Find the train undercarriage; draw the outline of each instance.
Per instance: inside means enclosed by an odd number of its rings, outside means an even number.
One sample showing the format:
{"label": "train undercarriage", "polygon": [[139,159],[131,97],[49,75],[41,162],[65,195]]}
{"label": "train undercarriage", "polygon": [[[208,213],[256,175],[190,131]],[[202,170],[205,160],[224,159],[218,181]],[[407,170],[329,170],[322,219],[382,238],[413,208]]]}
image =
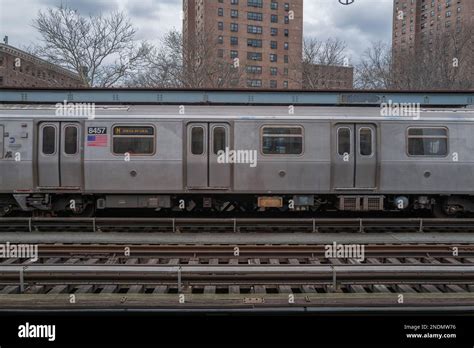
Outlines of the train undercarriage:
{"label": "train undercarriage", "polygon": [[338,213],[342,216],[349,214],[374,215],[387,212],[420,213],[429,213],[436,217],[461,217],[474,212],[474,198],[469,196],[411,195],[312,195],[302,194],[290,195],[286,194],[282,195],[234,195],[191,194],[173,195],[114,195],[110,194],[88,195],[65,193],[22,193],[10,195],[6,194],[0,195],[0,217],[21,215],[36,216],[65,216],[90,217],[115,211],[127,211],[131,214],[145,212],[149,214],[186,214],[205,213],[243,215],[248,214],[283,213],[281,214],[305,213],[318,216],[328,212]]}

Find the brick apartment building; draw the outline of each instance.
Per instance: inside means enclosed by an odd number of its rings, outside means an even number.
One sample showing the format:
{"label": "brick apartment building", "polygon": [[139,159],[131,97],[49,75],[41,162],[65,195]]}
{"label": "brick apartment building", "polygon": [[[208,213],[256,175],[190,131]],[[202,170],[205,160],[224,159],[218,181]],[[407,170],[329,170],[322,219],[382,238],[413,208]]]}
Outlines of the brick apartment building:
{"label": "brick apartment building", "polygon": [[21,50],[6,44],[0,43],[0,87],[83,87],[84,85],[79,75],[68,70],[53,64]]}
{"label": "brick apartment building", "polygon": [[183,38],[185,46],[194,41],[196,36],[203,32],[212,33],[216,36],[213,42],[216,55],[231,64],[237,57],[240,65],[244,71],[237,87],[272,89],[302,89],[302,75],[300,66],[302,54],[303,26],[303,0],[184,0],[183,5],[184,16],[183,27]]}
{"label": "brick apartment building", "polygon": [[470,26],[474,26],[474,0],[394,0],[393,21],[393,35],[392,42],[394,55],[402,54],[405,52],[413,52],[425,48],[429,48],[434,42],[439,35],[449,30],[455,33],[460,33],[462,29]]}

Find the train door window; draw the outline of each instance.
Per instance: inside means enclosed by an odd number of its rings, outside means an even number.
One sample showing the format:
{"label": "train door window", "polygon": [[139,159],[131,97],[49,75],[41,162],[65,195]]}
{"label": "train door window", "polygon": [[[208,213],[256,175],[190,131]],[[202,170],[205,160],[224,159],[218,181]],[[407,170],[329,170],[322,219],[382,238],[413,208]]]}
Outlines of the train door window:
{"label": "train door window", "polygon": [[204,128],[200,126],[197,126],[192,128],[191,133],[191,153],[194,155],[202,155],[204,152]]}
{"label": "train door window", "polygon": [[372,129],[368,128],[360,128],[359,133],[359,147],[360,155],[365,156],[371,156],[373,152],[372,147],[373,146],[372,139]]}
{"label": "train door window", "polygon": [[55,154],[56,150],[56,128],[52,126],[45,126],[42,130],[42,153],[46,155],[51,155]]}
{"label": "train door window", "polygon": [[301,155],[303,152],[303,128],[300,126],[266,126],[262,128],[262,153],[265,155]]}
{"label": "train door window", "polygon": [[113,154],[123,154],[128,153],[131,155],[153,155],[155,151],[155,129],[151,126],[115,126],[113,129]]}
{"label": "train door window", "polygon": [[224,151],[226,146],[226,131],[224,127],[214,127],[213,132],[213,148],[214,154],[218,154],[218,152],[222,150]]}
{"label": "train door window", "polygon": [[446,128],[409,128],[407,138],[408,156],[421,156],[444,157],[448,155],[448,132]]}
{"label": "train door window", "polygon": [[66,126],[65,129],[64,150],[66,155],[73,155],[77,154],[78,150],[78,128],[75,126]]}
{"label": "train door window", "polygon": [[344,127],[340,127],[337,132],[338,140],[338,153],[340,156],[349,155],[351,154],[351,132],[350,128]]}

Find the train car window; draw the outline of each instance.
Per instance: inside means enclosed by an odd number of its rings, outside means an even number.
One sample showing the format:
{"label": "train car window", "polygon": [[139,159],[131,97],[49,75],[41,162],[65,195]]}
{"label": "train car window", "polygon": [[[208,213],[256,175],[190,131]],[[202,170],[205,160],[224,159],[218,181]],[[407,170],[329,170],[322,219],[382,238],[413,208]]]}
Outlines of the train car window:
{"label": "train car window", "polygon": [[203,127],[198,126],[200,127],[193,127],[191,131],[191,153],[194,155],[202,155],[204,152],[204,131]]}
{"label": "train car window", "polygon": [[351,154],[351,131],[349,128],[345,127],[340,127],[337,132],[338,136],[338,153],[340,156],[349,155]]}
{"label": "train car window", "polygon": [[360,155],[365,156],[371,156],[373,152],[372,147],[372,129],[368,128],[360,128],[359,133],[359,143],[360,141],[359,147],[360,151]]}
{"label": "train car window", "polygon": [[447,156],[448,150],[448,132],[446,128],[409,128],[407,137],[408,147],[408,156],[433,156],[442,157]]}
{"label": "train car window", "polygon": [[65,139],[64,150],[67,155],[73,155],[77,154],[78,150],[78,130],[76,126],[69,126],[65,127]]}
{"label": "train car window", "polygon": [[149,126],[115,126],[113,129],[113,150],[114,154],[123,154],[128,153],[131,155],[151,155],[154,153],[155,145],[155,131],[153,127]]}
{"label": "train car window", "polygon": [[224,127],[215,127],[213,130],[213,148],[214,154],[218,154],[218,152],[222,150],[224,151],[226,146],[226,131]]}
{"label": "train car window", "polygon": [[266,155],[301,155],[303,152],[303,128],[299,126],[284,126],[280,127],[272,126],[267,126],[262,128],[262,153]]}
{"label": "train car window", "polygon": [[56,148],[56,131],[55,127],[51,126],[44,126],[42,130],[42,153],[46,155],[51,155],[55,153],[56,151],[55,146]]}

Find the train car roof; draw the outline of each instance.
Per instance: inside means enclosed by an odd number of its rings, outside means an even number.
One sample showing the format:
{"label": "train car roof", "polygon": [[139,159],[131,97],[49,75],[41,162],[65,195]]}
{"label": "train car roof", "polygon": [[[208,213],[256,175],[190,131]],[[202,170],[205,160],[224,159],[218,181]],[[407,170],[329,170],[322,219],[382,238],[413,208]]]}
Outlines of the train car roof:
{"label": "train car roof", "polygon": [[[396,109],[386,110],[384,114],[381,107],[314,106],[287,106],[235,106],[175,105],[95,105],[93,115],[95,119],[175,119],[179,120],[186,119],[224,119],[228,120],[249,119],[279,119],[286,120],[337,119],[350,119],[359,120],[363,119],[378,120],[408,120],[412,119],[458,121],[474,121],[474,108],[421,108],[419,113],[413,112],[402,115],[397,114]],[[30,119],[45,118],[71,118],[84,119],[91,115],[83,112],[90,110],[86,104],[68,104],[65,109],[63,102],[61,106],[41,104],[26,105],[22,104],[0,104],[0,118],[26,118]],[[82,111],[78,113],[76,109],[70,110],[71,106],[75,107],[81,105]]]}

